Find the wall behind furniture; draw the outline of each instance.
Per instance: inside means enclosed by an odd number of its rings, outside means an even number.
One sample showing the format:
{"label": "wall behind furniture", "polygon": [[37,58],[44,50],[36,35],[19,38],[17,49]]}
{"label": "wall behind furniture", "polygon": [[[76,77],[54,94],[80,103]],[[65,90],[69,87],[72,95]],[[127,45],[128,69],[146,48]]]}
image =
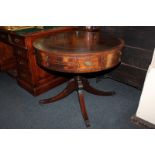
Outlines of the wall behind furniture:
{"label": "wall behind furniture", "polygon": [[155,26],[101,26],[101,31],[103,35],[111,35],[119,37],[125,40],[125,47],[123,51],[122,59],[122,63],[118,67],[107,74],[110,77],[121,82],[126,83],[135,87],[142,89],[146,74],[148,68],[151,62],[154,48],[155,48]]}

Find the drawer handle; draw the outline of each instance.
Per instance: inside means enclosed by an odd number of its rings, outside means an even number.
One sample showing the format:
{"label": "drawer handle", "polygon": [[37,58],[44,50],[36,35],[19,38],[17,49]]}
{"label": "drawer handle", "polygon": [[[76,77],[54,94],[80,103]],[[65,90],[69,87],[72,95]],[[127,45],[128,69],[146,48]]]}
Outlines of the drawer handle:
{"label": "drawer handle", "polygon": [[16,38],[13,40],[17,43],[21,42],[19,41],[21,40]]}
{"label": "drawer handle", "polygon": [[92,66],[93,63],[91,61],[88,61],[84,62],[85,66]]}

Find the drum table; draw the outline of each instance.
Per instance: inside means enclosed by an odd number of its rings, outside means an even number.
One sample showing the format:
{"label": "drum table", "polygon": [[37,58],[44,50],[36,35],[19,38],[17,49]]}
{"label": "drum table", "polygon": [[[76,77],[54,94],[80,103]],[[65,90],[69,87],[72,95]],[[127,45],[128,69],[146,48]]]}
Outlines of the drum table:
{"label": "drum table", "polygon": [[68,81],[68,85],[62,92],[55,96],[48,99],[40,100],[40,104],[47,104],[56,101],[65,97],[71,93],[76,89],[79,99],[79,101],[83,117],[85,121],[86,127],[90,126],[90,124],[85,106],[83,90],[96,95],[110,96],[115,94],[115,92],[111,92],[101,91],[96,89],[91,86],[86,78],[84,78],[83,73],[91,73],[106,70],[111,68],[117,65],[121,62],[121,51],[124,45],[123,40],[116,38],[110,37],[106,37],[98,32],[77,31],[73,30],[75,31],[70,31],[62,33],[59,33],[41,38],[37,40],[33,44],[36,50],[36,57],[39,65],[51,70],[61,72],[67,73],[71,74],[73,78]]}

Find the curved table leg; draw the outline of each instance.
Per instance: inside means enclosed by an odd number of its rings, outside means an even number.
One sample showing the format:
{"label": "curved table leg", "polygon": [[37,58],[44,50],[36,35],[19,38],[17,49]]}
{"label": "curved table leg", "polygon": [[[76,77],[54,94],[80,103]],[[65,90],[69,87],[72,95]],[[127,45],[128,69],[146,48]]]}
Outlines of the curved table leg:
{"label": "curved table leg", "polygon": [[75,90],[77,91],[79,99],[80,106],[83,118],[84,118],[85,124],[88,128],[90,125],[90,124],[88,116],[85,105],[83,90],[83,89],[90,93],[97,95],[106,96],[114,95],[116,93],[114,92],[109,92],[101,91],[96,89],[91,86],[90,85],[87,79],[84,78],[80,76],[77,76],[75,77],[69,81],[67,87],[61,92],[57,95],[53,97],[46,99],[40,100],[40,103],[43,104],[48,104],[63,98],[67,96]]}
{"label": "curved table leg", "polygon": [[39,103],[44,104],[48,104],[61,99],[67,96],[73,92],[76,88],[76,86],[74,80],[70,80],[68,83],[67,87],[61,92],[57,95],[53,97],[46,99],[40,100]]}
{"label": "curved table leg", "polygon": [[85,105],[84,96],[82,90],[78,89],[77,91],[79,99],[79,103],[80,103],[81,110],[85,123],[86,127],[89,127],[90,125],[89,119],[87,113]]}
{"label": "curved table leg", "polygon": [[101,91],[96,89],[91,86],[90,85],[87,79],[83,78],[82,80],[83,84],[83,89],[90,93],[101,96],[110,96],[115,94],[115,92],[113,91]]}

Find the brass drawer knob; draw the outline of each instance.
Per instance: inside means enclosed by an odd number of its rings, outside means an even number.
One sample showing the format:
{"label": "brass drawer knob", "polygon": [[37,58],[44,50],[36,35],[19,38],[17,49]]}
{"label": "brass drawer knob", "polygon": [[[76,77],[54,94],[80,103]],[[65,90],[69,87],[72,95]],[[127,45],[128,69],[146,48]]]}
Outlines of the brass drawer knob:
{"label": "brass drawer knob", "polygon": [[88,61],[84,62],[85,66],[92,66],[93,63],[91,61]]}

